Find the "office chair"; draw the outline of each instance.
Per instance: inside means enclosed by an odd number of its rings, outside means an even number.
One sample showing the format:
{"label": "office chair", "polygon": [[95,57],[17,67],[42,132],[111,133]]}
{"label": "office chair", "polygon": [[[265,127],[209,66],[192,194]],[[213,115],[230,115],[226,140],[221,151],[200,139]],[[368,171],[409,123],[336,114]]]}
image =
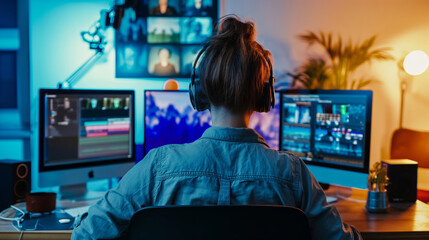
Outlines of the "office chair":
{"label": "office chair", "polygon": [[144,239],[184,239],[188,240],[197,239],[306,239],[311,239],[309,223],[305,213],[299,209],[293,207],[281,206],[263,206],[251,205],[249,206],[179,206],[147,207],[142,209],[135,213],[130,222],[127,235],[127,239],[131,240]]}
{"label": "office chair", "polygon": [[[391,144],[390,159],[408,159],[413,160],[418,162],[418,168],[427,168],[429,171],[429,132],[423,132],[400,128],[396,130],[393,134]],[[425,190],[418,189],[417,198],[422,201],[428,203],[429,201],[429,191]]]}

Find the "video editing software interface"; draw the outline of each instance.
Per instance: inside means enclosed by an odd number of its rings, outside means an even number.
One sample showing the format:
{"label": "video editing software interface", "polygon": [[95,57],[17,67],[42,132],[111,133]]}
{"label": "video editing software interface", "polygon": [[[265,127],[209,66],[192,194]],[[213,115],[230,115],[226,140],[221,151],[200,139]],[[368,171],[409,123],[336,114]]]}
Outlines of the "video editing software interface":
{"label": "video editing software interface", "polygon": [[281,149],[289,151],[300,157],[305,161],[320,165],[348,168],[365,169],[365,158],[369,158],[370,125],[371,117],[371,107],[372,95],[368,95],[369,91],[362,92],[360,95],[358,90],[353,94],[347,94],[347,91],[319,91],[319,93],[309,93],[286,92],[282,94],[282,98]]}
{"label": "video editing software interface", "polygon": [[[208,110],[201,112],[194,110],[191,105],[188,91],[145,91],[145,117],[144,121],[145,147],[144,154],[148,153],[152,149],[168,144],[176,144],[189,143],[194,141],[201,137],[204,131],[211,126],[211,116]],[[252,116],[249,123],[249,127],[255,129],[265,140],[270,147],[275,149],[279,149],[279,136],[280,114],[279,93],[276,92],[276,103],[274,108],[269,113],[261,113],[255,112]]]}
{"label": "video editing software interface", "polygon": [[133,126],[134,119],[133,106],[134,101],[133,94],[116,93],[112,92],[106,93],[78,93],[66,92],[62,93],[54,92],[45,92],[43,98],[44,107],[43,118],[43,127],[44,131],[43,136],[43,159],[45,167],[70,164],[94,162],[132,158],[134,145]]}

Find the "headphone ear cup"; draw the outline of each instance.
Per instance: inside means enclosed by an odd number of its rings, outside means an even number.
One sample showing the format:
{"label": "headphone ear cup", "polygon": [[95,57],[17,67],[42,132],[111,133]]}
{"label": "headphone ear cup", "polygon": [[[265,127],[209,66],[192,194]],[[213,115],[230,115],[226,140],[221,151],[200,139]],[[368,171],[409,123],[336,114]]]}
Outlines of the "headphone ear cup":
{"label": "headphone ear cup", "polygon": [[210,108],[210,104],[206,95],[203,91],[200,84],[199,85],[199,80],[194,80],[196,81],[191,81],[189,91],[191,103],[194,109],[198,111],[202,111],[206,110]]}
{"label": "headphone ear cup", "polygon": [[194,85],[192,80],[189,85],[189,94],[190,100],[192,107],[196,110],[195,96],[194,91]]}
{"label": "headphone ear cup", "polygon": [[269,112],[272,104],[272,98],[271,87],[269,82],[265,82],[263,88],[263,92],[261,98],[261,99],[258,104],[256,111],[261,112]]}
{"label": "headphone ear cup", "polygon": [[210,104],[208,98],[202,89],[201,85],[198,80],[197,82],[196,80],[195,87],[195,98],[194,100],[196,101],[197,111],[202,111],[206,110],[210,108]]}
{"label": "headphone ear cup", "polygon": [[198,54],[192,66],[193,66],[193,70],[191,76],[191,81],[189,87],[189,93],[192,106],[195,110],[199,111],[203,111],[210,108],[210,101],[209,103],[208,98],[206,95],[203,91],[200,84],[199,79],[197,81],[196,76],[196,68],[198,61],[202,55],[206,50],[208,47],[207,43],[203,48]]}
{"label": "headphone ear cup", "polygon": [[273,108],[275,107],[275,94],[274,81],[275,81],[274,77],[271,77],[269,84],[270,90],[270,107]]}

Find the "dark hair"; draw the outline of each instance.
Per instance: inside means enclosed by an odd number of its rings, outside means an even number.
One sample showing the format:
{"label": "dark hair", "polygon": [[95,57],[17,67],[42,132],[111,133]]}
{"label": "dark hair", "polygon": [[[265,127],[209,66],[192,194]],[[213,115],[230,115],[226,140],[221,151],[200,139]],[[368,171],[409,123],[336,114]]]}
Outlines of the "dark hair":
{"label": "dark hair", "polygon": [[264,82],[267,82],[270,76],[270,70],[267,60],[271,59],[271,53],[263,48],[260,44],[255,41],[255,26],[253,22],[248,21],[244,22],[235,16],[226,16],[220,20],[217,33],[207,41],[206,49],[202,57],[199,68],[201,86],[203,91],[207,96],[211,104],[215,106],[223,106],[235,112],[243,112],[251,110],[256,110],[263,93]]}

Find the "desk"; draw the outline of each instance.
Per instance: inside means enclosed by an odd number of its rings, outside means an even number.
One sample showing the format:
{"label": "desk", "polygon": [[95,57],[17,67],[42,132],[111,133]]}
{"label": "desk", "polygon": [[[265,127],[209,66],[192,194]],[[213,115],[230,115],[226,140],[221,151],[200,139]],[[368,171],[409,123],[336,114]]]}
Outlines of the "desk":
{"label": "desk", "polygon": [[429,205],[426,204],[420,201],[405,210],[389,209],[387,213],[367,213],[365,207],[367,191],[361,190],[353,189],[350,196],[344,199],[340,198],[338,202],[335,204],[341,216],[343,221],[355,226],[361,233],[364,239],[429,239]]}
{"label": "desk", "polygon": [[[419,201],[408,209],[404,210],[398,210],[390,209],[388,213],[382,214],[374,214],[366,213],[365,207],[366,191],[353,189],[349,193],[347,199],[340,198],[335,204],[341,215],[343,221],[355,226],[361,232],[364,239],[429,239],[429,205]],[[22,239],[70,239],[72,231],[36,231],[24,232]],[[19,239],[20,232],[17,232],[9,221],[0,220],[0,239]],[[94,203],[94,201],[73,202],[64,200],[58,202],[58,207],[67,208],[79,207]],[[329,195],[334,191],[331,190],[326,193]]]}
{"label": "desk", "polygon": [[[66,230],[62,231],[24,231],[21,240],[48,240],[52,239],[59,240],[68,240],[71,238],[72,230]],[[10,221],[0,220],[0,239],[8,240],[11,239],[16,240],[20,239],[21,232],[19,232],[15,229]],[[61,200],[57,202],[57,208],[65,208],[63,209],[79,207],[95,204],[94,203],[98,200],[80,201]],[[19,203],[15,205],[21,209],[25,209],[25,203]]]}

